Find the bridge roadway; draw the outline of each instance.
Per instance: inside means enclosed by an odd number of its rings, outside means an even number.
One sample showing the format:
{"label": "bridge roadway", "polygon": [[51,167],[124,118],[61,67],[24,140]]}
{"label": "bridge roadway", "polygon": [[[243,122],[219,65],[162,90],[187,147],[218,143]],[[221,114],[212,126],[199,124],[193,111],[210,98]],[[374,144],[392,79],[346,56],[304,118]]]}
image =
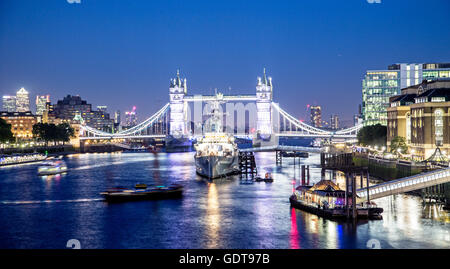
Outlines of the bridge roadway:
{"label": "bridge roadway", "polygon": [[[433,171],[419,174],[412,176],[398,179],[371,186],[369,188],[369,196],[370,200],[384,197],[388,196],[412,191],[450,182],[450,168],[445,168]],[[357,190],[357,195],[360,200],[367,200],[367,188],[362,188]]]}

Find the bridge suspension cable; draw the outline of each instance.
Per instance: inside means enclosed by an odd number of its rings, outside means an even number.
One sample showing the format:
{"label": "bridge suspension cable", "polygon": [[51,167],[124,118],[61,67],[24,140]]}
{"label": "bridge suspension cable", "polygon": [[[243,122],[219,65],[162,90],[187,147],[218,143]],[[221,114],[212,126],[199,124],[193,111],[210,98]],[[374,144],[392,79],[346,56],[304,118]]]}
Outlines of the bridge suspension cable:
{"label": "bridge suspension cable", "polygon": [[326,136],[349,136],[351,135],[356,136],[357,131],[362,128],[362,124],[358,125],[345,129],[333,132],[320,129],[309,125],[298,120],[285,111],[279,107],[279,105],[273,102],[272,103],[272,107],[279,112],[282,117],[283,117],[296,127],[301,129],[302,131],[307,133],[311,135]]}
{"label": "bridge suspension cable", "polygon": [[116,133],[110,133],[98,130],[89,126],[85,125],[81,127],[84,131],[89,133],[95,136],[106,137],[118,138],[126,136],[129,136],[140,132],[144,130],[154,123],[157,120],[168,111],[169,107],[169,103],[165,105],[158,111],[150,117],[144,121],[137,125],[129,129]]}

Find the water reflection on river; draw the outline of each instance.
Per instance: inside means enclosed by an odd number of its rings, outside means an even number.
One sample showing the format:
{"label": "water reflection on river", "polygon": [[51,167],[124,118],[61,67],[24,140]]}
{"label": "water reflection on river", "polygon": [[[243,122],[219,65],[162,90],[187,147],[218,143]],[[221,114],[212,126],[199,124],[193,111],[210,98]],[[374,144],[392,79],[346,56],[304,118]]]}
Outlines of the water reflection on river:
{"label": "water reflection on river", "polygon": [[[68,157],[66,161],[70,170],[67,174],[53,177],[40,177],[36,176],[37,164],[31,164],[0,168],[0,248],[65,248],[68,239],[79,239],[83,248],[365,248],[370,239],[377,239],[383,248],[450,248],[449,214],[436,206],[423,206],[420,198],[408,195],[399,195],[375,200],[384,209],[383,220],[361,222],[357,224],[329,221],[308,213],[290,208],[288,199],[292,191],[292,180],[295,176],[298,181],[300,169],[293,170],[293,159],[284,159],[282,168],[275,165],[275,153],[256,153],[256,160],[260,173],[271,172],[276,180],[272,183],[241,184],[238,177],[210,182],[195,175],[193,153],[154,154],[148,153],[125,153],[121,154],[81,154]],[[117,186],[133,186],[136,182],[152,184],[182,183],[185,187],[184,199],[174,200],[133,202],[107,205],[97,194],[107,188]],[[302,164],[310,164],[312,181],[317,182],[320,178],[319,155],[312,155],[307,159],[302,159]],[[342,175],[326,173],[326,177],[335,179],[342,187],[344,183]]]}

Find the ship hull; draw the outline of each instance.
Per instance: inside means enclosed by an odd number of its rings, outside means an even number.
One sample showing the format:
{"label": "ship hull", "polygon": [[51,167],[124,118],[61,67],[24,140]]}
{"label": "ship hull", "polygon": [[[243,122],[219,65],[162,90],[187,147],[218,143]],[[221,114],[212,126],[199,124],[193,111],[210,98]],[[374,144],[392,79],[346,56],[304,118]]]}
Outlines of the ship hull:
{"label": "ship hull", "polygon": [[226,176],[239,173],[239,169],[238,156],[236,155],[234,156],[225,157],[221,156],[209,156],[195,157],[196,167],[196,172],[200,175],[212,179]]}

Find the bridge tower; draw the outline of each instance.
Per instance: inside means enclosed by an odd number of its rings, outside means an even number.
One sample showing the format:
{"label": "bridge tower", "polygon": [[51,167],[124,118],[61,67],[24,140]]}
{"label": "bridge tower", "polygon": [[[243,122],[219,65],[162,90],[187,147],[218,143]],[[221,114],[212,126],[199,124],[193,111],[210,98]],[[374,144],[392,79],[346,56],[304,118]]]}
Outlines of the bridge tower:
{"label": "bridge tower", "polygon": [[273,131],[272,120],[272,104],[273,92],[272,79],[271,77],[267,77],[265,68],[264,67],[263,77],[258,77],[257,81],[256,90],[256,104],[257,116],[256,131],[257,135],[253,142],[262,146],[269,144],[276,144],[279,142],[274,140],[276,138],[272,136]]}
{"label": "bridge tower", "polygon": [[271,107],[272,97],[272,89],[273,91],[272,82],[272,78],[266,76],[266,72],[264,67],[263,77],[258,77],[256,89],[256,95],[257,101],[256,99],[257,117],[257,132],[263,135],[268,135],[272,134],[272,111]]}
{"label": "bridge tower", "polygon": [[183,136],[187,134],[187,129],[185,121],[186,113],[187,109],[186,105],[188,105],[184,102],[184,98],[187,92],[187,83],[186,78],[182,79],[181,80],[179,70],[177,70],[177,78],[171,79],[169,88],[170,104],[170,129],[169,134],[173,136]]}

